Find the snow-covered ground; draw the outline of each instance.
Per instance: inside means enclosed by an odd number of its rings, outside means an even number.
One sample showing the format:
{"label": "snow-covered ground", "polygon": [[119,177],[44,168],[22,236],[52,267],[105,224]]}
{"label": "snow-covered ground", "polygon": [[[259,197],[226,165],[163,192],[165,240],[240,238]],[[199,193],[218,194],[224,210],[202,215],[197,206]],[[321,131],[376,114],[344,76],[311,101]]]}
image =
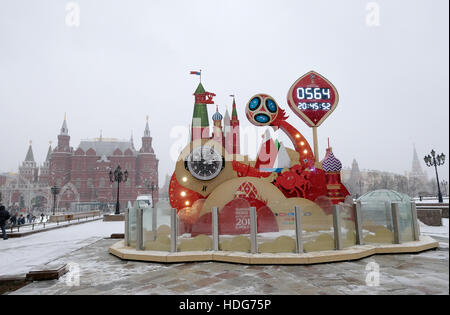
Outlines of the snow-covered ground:
{"label": "snow-covered ground", "polygon": [[[124,233],[124,222],[112,222],[94,221],[85,224],[77,225],[56,230],[43,232],[20,238],[11,238],[5,241],[0,239],[0,276],[5,275],[13,275],[26,273],[34,267],[42,265],[52,261],[71,252],[91,244],[114,233]],[[443,219],[443,226],[439,227],[428,226],[420,222],[420,226],[421,234],[433,236],[447,239],[446,246],[448,246],[449,230],[449,219]],[[287,231],[286,234],[292,233],[292,231]]]}
{"label": "snow-covered ground", "polygon": [[421,234],[425,235],[442,237],[448,239],[449,237],[449,219],[447,218],[443,218],[442,221],[442,226],[438,226],[438,227],[434,226],[430,226],[426,225],[420,221],[419,220]]}
{"label": "snow-covered ground", "polygon": [[91,222],[64,228],[51,231],[43,232],[20,238],[11,238],[7,240],[0,239],[0,276],[5,275],[13,275],[26,273],[34,267],[47,263],[78,249],[93,243],[114,233],[124,233],[124,222],[112,222],[95,221]]}
{"label": "snow-covered ground", "polygon": [[[421,201],[420,198],[414,198],[414,201],[417,203],[423,204],[430,203],[439,203],[439,202],[437,198],[430,198],[426,197],[428,198],[423,198]],[[449,203],[449,197],[443,197],[443,203]]]}

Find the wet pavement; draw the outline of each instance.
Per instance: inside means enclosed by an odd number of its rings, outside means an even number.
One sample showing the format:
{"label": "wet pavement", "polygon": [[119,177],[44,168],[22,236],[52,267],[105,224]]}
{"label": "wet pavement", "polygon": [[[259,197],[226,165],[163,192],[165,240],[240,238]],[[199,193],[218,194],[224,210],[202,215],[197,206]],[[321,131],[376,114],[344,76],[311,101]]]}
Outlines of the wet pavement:
{"label": "wet pavement", "polygon": [[108,253],[107,249],[118,240],[103,239],[55,260],[51,263],[69,263],[73,270],[58,280],[32,283],[10,294],[155,294],[178,295],[182,294],[197,295],[213,294],[228,295],[241,295],[312,294],[316,295],[329,294],[449,294],[449,262],[448,239],[435,238],[441,243],[438,249],[415,254],[377,255],[356,261],[311,265],[279,265],[271,266],[261,265],[251,266],[236,264],[212,262],[165,264],[128,261],[123,261]]}

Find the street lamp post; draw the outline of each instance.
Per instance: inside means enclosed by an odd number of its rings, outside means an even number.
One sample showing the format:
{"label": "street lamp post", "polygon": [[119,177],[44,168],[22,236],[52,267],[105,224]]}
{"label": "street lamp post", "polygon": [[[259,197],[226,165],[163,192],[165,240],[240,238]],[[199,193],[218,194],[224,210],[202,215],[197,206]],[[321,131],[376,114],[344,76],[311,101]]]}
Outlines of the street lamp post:
{"label": "street lamp post", "polygon": [[442,192],[441,194],[440,185],[437,169],[437,166],[442,166],[445,162],[445,156],[442,152],[441,154],[436,156],[436,151],[435,153],[434,148],[431,152],[431,156],[430,154],[424,157],[424,160],[427,166],[430,167],[434,166],[435,168],[436,177],[438,190],[438,197],[439,203],[443,203]]}
{"label": "street lamp post", "polygon": [[147,180],[145,180],[145,187],[149,190],[151,190],[152,204],[152,208],[154,208],[154,193],[153,195],[154,190],[158,188],[158,187],[154,185],[154,182],[151,183],[151,186]]}
{"label": "street lamp post", "polygon": [[52,188],[51,186],[51,192],[53,196],[53,215],[55,215],[56,205],[56,197],[59,193],[60,192],[60,188],[55,184]]}
{"label": "street lamp post", "polygon": [[110,182],[112,183],[117,182],[117,197],[115,215],[119,215],[120,213],[119,193],[119,189],[121,181],[122,182],[126,182],[128,178],[128,172],[126,169],[123,173],[119,164],[114,172],[110,171],[109,174]]}

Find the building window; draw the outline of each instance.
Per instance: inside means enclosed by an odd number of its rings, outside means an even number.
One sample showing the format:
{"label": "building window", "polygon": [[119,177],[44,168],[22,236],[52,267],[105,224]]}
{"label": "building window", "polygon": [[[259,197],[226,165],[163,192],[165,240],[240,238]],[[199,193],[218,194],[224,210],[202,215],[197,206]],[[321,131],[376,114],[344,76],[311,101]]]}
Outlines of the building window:
{"label": "building window", "polygon": [[99,181],[99,187],[102,188],[105,186],[105,180],[102,176]]}
{"label": "building window", "polygon": [[75,185],[77,189],[81,189],[81,179],[77,178],[79,179],[76,179]]}
{"label": "building window", "polygon": [[89,178],[87,181],[87,187],[89,188],[93,188],[93,182],[92,178]]}

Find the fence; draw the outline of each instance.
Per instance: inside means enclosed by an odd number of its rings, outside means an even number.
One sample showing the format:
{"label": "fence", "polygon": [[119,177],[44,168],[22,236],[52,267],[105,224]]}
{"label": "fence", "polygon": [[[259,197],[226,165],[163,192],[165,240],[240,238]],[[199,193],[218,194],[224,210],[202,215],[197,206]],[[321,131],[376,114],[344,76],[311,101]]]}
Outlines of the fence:
{"label": "fence", "polygon": [[221,224],[219,211],[219,207],[212,207],[211,212],[211,222],[202,227],[202,232],[193,236],[188,233],[180,235],[180,224],[177,209],[167,209],[166,219],[170,219],[170,224],[158,224],[158,213],[161,209],[148,207],[142,208],[136,206],[125,211],[125,243],[127,247],[133,247],[137,250],[151,250],[171,252],[190,251],[240,251],[252,253],[273,253],[288,252],[301,254],[305,252],[329,250],[341,250],[350,246],[374,243],[388,243],[399,244],[410,241],[418,241],[420,234],[419,227],[417,223],[417,212],[415,203],[392,203],[388,202],[372,203],[366,203],[357,202],[333,205],[329,226],[310,218],[311,214],[307,207],[294,206],[290,214],[293,223],[291,228],[277,233],[264,232],[265,221],[258,214],[255,207],[251,207],[240,209],[241,213],[247,213],[249,228],[248,233],[229,235],[225,232],[227,227]]}
{"label": "fence", "polygon": [[84,216],[78,215],[75,219],[70,215],[62,217],[53,221],[39,222],[17,225],[12,225],[7,228],[11,233],[18,232],[16,233],[25,232],[33,231],[38,228],[45,229],[51,227],[59,226],[61,224],[65,222],[68,226],[69,225],[74,222],[78,222],[87,221],[90,219],[94,220],[97,217],[101,217],[101,213],[91,213],[83,215]]}

